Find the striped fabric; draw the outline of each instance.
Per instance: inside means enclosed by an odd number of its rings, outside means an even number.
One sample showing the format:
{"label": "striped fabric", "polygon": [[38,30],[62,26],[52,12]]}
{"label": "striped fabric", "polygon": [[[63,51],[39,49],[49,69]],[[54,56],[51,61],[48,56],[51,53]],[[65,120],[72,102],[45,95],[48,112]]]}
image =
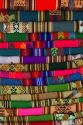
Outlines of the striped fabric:
{"label": "striped fabric", "polygon": [[0,125],[83,125],[83,0],[0,0]]}

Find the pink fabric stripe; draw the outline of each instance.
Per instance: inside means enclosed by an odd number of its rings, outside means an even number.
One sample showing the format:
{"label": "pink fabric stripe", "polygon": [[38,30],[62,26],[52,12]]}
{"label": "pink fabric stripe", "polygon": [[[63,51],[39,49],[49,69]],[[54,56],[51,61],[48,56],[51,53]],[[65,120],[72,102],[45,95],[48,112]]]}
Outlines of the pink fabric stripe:
{"label": "pink fabric stripe", "polygon": [[9,78],[22,79],[31,78],[31,74],[28,72],[0,72],[0,78]]}
{"label": "pink fabric stripe", "polygon": [[83,67],[80,68],[80,72],[83,76]]}
{"label": "pink fabric stripe", "polygon": [[23,109],[18,109],[18,116],[24,116],[37,115],[43,115],[44,113],[44,108],[35,108],[25,109],[21,108]]}
{"label": "pink fabric stripe", "polygon": [[79,46],[79,42],[76,38],[76,40],[56,40],[55,43],[55,47],[57,48],[70,47],[78,47]]}
{"label": "pink fabric stripe", "polygon": [[[42,77],[42,72],[30,72],[32,73],[28,72],[6,72],[0,71],[0,78],[10,78],[23,79],[29,79],[33,78]],[[63,76],[72,74],[76,73],[80,72],[79,73],[83,74],[83,67],[82,67],[78,69],[73,69],[59,70],[53,71],[53,76],[57,76],[55,77],[59,76]]]}
{"label": "pink fabric stripe", "polygon": [[73,74],[79,72],[79,69],[70,69],[68,70],[62,70],[54,71],[54,76],[57,76],[55,77],[59,76],[63,76]]}
{"label": "pink fabric stripe", "polygon": [[4,42],[2,43],[0,43],[0,48],[4,48],[2,49],[7,48],[8,48],[8,43]]}
{"label": "pink fabric stripe", "polygon": [[[54,46],[54,47],[59,48],[72,47],[79,47],[79,45],[80,41],[76,39],[74,40],[57,40],[53,42]],[[33,47],[33,42],[13,42],[12,44],[14,48],[22,48],[20,49],[25,48],[29,48],[26,46],[30,46]],[[11,48],[11,43],[9,42],[1,42],[0,44],[0,48]],[[35,41],[35,45],[34,43],[35,48],[39,48],[37,47],[43,48],[44,46],[44,41]]]}

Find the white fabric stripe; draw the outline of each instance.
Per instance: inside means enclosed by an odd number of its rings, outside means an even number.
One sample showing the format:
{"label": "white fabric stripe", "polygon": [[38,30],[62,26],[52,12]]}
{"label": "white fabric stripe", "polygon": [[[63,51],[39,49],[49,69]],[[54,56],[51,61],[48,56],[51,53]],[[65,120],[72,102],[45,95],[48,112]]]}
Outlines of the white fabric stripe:
{"label": "white fabric stripe", "polygon": [[0,56],[0,64],[7,64],[16,63],[20,63],[20,57],[18,56],[6,57],[8,56],[4,57]]}
{"label": "white fabric stripe", "polygon": [[76,55],[72,55],[71,58],[73,60],[79,59],[83,59],[83,55],[82,54],[78,54]]}

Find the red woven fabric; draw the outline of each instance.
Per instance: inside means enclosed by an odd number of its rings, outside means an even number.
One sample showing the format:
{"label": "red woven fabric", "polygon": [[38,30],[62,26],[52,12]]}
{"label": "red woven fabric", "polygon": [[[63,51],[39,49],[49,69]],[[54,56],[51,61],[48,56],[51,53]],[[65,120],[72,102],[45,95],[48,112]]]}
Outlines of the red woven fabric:
{"label": "red woven fabric", "polygon": [[37,11],[42,10],[55,10],[56,8],[56,0],[36,0],[36,10],[39,10]]}
{"label": "red woven fabric", "polygon": [[28,124],[30,125],[53,125],[53,123],[49,121],[45,121],[47,122],[32,122]]}
{"label": "red woven fabric", "polygon": [[4,3],[4,1],[2,0],[0,0],[0,9],[3,9]]}

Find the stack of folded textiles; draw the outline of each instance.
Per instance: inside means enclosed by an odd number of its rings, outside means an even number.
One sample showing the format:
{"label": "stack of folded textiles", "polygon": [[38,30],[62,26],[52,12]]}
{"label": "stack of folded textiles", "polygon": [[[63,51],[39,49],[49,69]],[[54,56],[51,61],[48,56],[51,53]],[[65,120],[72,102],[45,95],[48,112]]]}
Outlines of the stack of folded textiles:
{"label": "stack of folded textiles", "polygon": [[0,0],[0,125],[83,125],[83,0]]}

